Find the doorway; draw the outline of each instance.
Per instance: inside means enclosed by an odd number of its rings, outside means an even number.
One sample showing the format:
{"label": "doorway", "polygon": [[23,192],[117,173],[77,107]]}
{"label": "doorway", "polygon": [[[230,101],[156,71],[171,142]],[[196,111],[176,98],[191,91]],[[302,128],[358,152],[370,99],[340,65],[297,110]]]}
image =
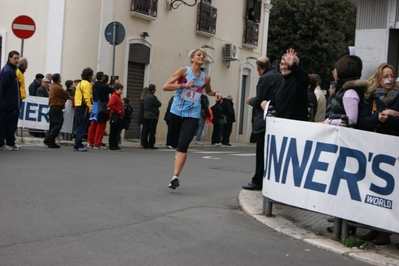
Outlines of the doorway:
{"label": "doorway", "polygon": [[254,69],[252,65],[248,63],[243,63],[241,71],[241,77],[239,99],[239,103],[237,131],[238,140],[245,142],[249,140],[251,133],[252,121],[251,123],[252,115],[252,107],[246,104],[246,98],[251,96],[251,92],[253,75],[253,69]]}
{"label": "doorway", "polygon": [[126,139],[140,139],[140,135],[141,125],[137,123],[140,111],[140,97],[143,87],[144,89],[146,67],[150,61],[150,54],[151,48],[141,43],[131,43],[129,47],[128,68],[127,77],[126,96],[129,100],[129,102],[133,109],[132,119],[128,130],[125,130],[124,137]]}

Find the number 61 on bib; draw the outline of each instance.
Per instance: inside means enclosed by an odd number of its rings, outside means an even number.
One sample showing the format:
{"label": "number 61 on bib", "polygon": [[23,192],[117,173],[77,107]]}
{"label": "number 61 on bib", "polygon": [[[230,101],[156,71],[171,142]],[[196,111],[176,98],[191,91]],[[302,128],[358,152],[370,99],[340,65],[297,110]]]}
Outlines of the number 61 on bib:
{"label": "number 61 on bib", "polygon": [[181,98],[182,98],[187,101],[189,101],[195,103],[199,101],[201,94],[201,92],[196,91],[195,88],[184,88],[182,91]]}

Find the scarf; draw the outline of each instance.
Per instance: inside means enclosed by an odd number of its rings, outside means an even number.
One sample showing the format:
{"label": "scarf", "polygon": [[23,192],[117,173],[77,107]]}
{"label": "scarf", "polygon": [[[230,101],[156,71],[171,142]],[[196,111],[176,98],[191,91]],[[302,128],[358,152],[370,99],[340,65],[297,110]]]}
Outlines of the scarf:
{"label": "scarf", "polygon": [[399,94],[399,92],[397,88],[395,87],[389,90],[382,88],[378,88],[373,92],[373,96],[374,98],[378,98],[383,104],[384,102],[385,107],[389,107],[397,97]]}

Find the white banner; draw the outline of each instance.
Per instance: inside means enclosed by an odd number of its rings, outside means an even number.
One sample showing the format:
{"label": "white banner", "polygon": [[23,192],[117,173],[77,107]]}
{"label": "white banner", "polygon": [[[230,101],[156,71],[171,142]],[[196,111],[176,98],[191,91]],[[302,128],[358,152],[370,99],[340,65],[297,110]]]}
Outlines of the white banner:
{"label": "white banner", "polygon": [[[49,130],[49,121],[50,123],[48,112],[48,98],[40,97],[29,96],[22,101],[20,114],[18,123],[18,127],[36,129],[45,130]],[[72,106],[72,102],[68,100],[65,105],[64,122],[61,131],[67,133],[72,133],[74,114],[74,110]]]}
{"label": "white banner", "polygon": [[399,189],[396,189],[396,180],[399,176],[399,137],[322,124],[267,117],[266,121],[265,148],[265,167],[262,192],[264,196],[276,201],[301,208],[365,224],[399,233]]}

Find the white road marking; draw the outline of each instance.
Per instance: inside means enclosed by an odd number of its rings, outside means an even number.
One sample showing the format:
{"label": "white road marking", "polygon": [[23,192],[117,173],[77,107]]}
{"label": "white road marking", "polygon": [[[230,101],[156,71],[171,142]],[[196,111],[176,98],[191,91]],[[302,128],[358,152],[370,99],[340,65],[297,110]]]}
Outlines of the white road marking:
{"label": "white road marking", "polygon": [[196,151],[192,153],[203,154],[229,154],[238,153],[236,152],[232,152],[224,151],[226,152],[220,151],[221,152],[213,151]]}
{"label": "white road marking", "polygon": [[211,156],[205,156],[201,158],[208,159],[219,160],[220,158],[215,157]]}
{"label": "white road marking", "polygon": [[242,156],[243,157],[256,156],[256,154],[254,153],[249,153],[247,154],[230,154],[228,155],[235,156]]}

